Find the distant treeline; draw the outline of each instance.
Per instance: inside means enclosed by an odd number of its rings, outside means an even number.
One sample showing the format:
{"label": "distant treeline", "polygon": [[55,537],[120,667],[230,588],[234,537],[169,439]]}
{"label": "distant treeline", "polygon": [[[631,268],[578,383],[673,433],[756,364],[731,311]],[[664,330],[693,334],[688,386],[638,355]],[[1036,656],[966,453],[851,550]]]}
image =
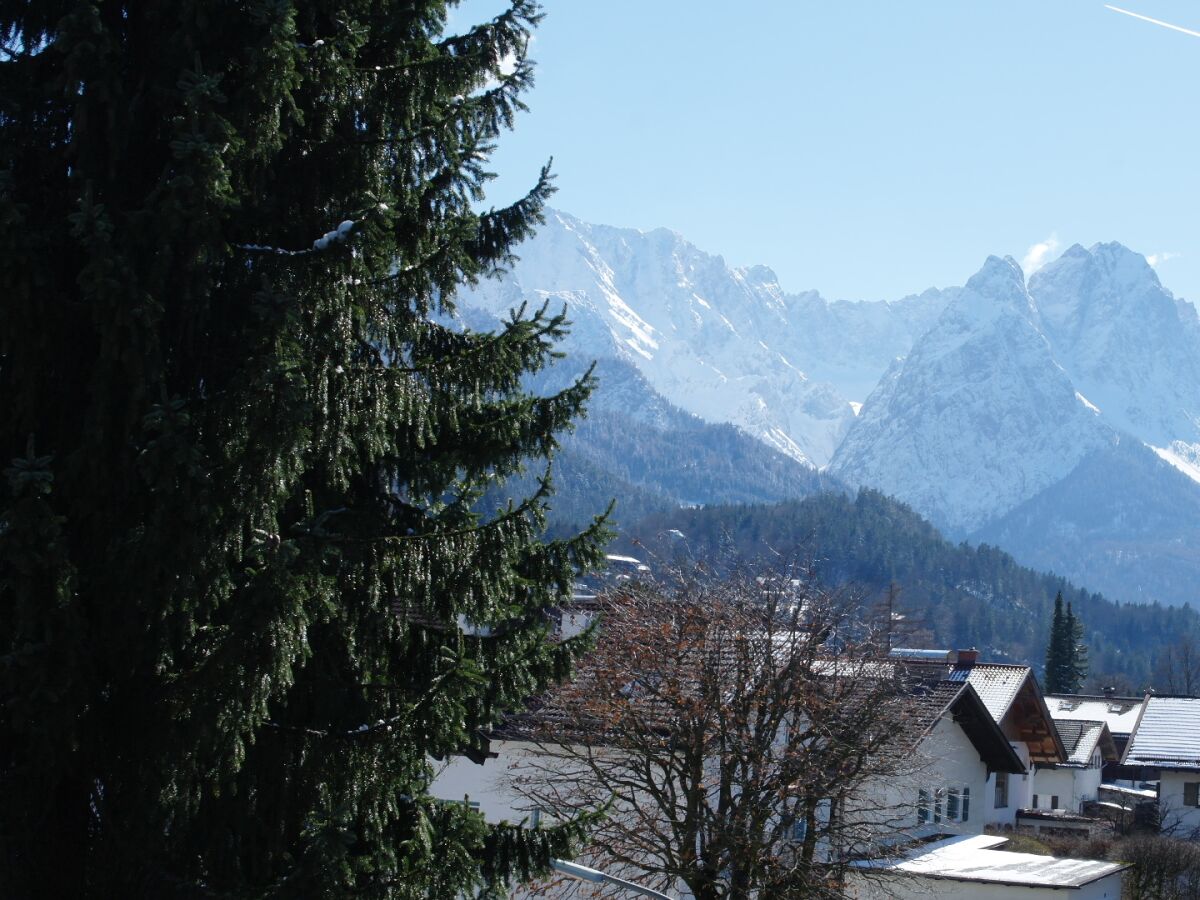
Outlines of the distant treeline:
{"label": "distant treeline", "polygon": [[656,513],[623,531],[615,546],[621,552],[665,558],[682,550],[694,557],[713,558],[733,550],[742,559],[797,553],[814,561],[820,579],[830,585],[853,584],[863,589],[879,610],[890,586],[896,586],[894,610],[906,617],[898,623],[897,641],[933,647],[978,647],[989,660],[1025,662],[1041,670],[1055,595],[1060,589],[1084,624],[1091,665],[1090,687],[1097,689],[1111,683],[1120,690],[1138,690],[1151,685],[1156,656],[1181,636],[1197,632],[1200,618],[1192,608],[1117,603],[1066,582],[1063,578],[1020,566],[1010,555],[994,547],[950,543],[912,509],[875,491],[863,489],[854,496],[837,491],[771,505],[730,505]]}

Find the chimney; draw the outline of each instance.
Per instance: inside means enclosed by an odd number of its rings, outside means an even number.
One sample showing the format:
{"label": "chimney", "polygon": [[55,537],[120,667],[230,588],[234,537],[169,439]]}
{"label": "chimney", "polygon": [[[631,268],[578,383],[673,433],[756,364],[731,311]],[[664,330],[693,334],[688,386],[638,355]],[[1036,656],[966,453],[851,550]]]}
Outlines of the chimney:
{"label": "chimney", "polygon": [[1103,690],[1104,696],[1110,700],[1115,694],[1115,688],[1111,686],[1106,686]]}
{"label": "chimney", "polygon": [[966,667],[972,666],[978,661],[979,652],[975,647],[968,649],[958,649],[956,652],[956,665]]}

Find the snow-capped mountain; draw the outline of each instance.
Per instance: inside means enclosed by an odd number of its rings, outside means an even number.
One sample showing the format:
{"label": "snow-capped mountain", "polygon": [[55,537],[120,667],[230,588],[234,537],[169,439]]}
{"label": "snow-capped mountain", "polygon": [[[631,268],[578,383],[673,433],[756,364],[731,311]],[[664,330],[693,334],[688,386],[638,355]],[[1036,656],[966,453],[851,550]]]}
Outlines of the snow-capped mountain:
{"label": "snow-capped mountain", "polygon": [[1200,326],[1195,306],[1172,297],[1143,257],[1115,242],[1085,249],[1077,244],[1030,278],[1029,291],[1036,299],[1046,336],[1079,390],[1098,406],[1107,422],[1147,443],[1186,474],[1200,449]]}
{"label": "snow-capped mountain", "polygon": [[902,362],[894,365],[868,400],[830,465],[833,473],[856,484],[877,487],[916,507],[940,526],[956,533],[967,533],[1066,476],[1087,453],[1114,439],[1111,430],[1056,360],[1040,326],[1037,308],[1025,287],[1022,271],[1013,260],[990,257]]}
{"label": "snow-capped mountain", "polygon": [[1185,474],[1195,474],[1200,426],[1200,343],[1196,340],[1196,309],[1167,292],[1143,257],[1118,244],[1098,244],[1089,251],[1076,245],[1031,278],[1027,291],[1017,263],[992,257],[882,382],[835,454],[830,470],[849,481],[877,487],[906,501],[952,532],[967,535],[1066,477],[1084,457],[1126,434],[1149,446]]}
{"label": "snow-capped mountain", "polygon": [[1028,279],[1012,259],[991,257],[963,288],[934,289],[893,302],[829,302],[814,291],[787,295],[768,267],[733,268],[666,229],[647,232],[586,224],[564,213],[552,213],[536,237],[519,248],[521,260],[504,280],[484,282],[458,299],[464,311],[499,316],[520,304],[566,306],[573,323],[562,378],[590,359],[620,360],[593,401],[596,410],[623,414],[649,428],[666,427],[654,395],[708,422],[732,424],[792,458],[823,468],[845,483],[876,488],[908,503],[953,537],[987,541],[1121,598],[1190,602],[1189,586],[1200,578],[1200,480],[1200,317],[1193,305],[1172,296],[1143,257],[1116,243],[1072,248]]}
{"label": "snow-capped mountain", "polygon": [[704,253],[674,233],[663,229],[647,232],[586,224],[562,212],[551,212],[536,237],[519,248],[520,261],[503,281],[487,281],[460,296],[460,303],[499,314],[522,303],[566,305],[574,325],[563,349],[588,358],[611,356],[633,363],[655,390],[677,406],[710,422],[729,422],[791,457],[820,467],[828,463],[854,417],[853,401],[861,401],[895,354],[904,350],[945,300],[935,291],[894,304],[830,304],[813,293],[790,296],[782,291],[774,274],[767,267],[731,268],[719,257]]}

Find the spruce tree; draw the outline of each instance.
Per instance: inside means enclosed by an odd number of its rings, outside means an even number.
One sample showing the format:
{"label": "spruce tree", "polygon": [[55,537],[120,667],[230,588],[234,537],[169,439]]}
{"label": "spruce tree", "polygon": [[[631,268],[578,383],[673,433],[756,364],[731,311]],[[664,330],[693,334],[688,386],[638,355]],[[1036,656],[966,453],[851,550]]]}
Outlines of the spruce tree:
{"label": "spruce tree", "polygon": [[1064,611],[1061,591],[1056,595],[1045,659],[1045,670],[1044,689],[1046,693],[1061,693],[1068,692],[1068,662],[1070,639],[1066,617]]}
{"label": "spruce tree", "polygon": [[599,553],[598,527],[563,542],[540,538],[548,485],[485,521],[472,510],[482,491],[555,448],[555,435],[580,412],[590,378],[546,399],[523,394],[520,379],[549,360],[564,320],[534,310],[487,334],[447,325],[456,286],[497,272],[537,221],[552,185],[546,171],[527,196],[499,210],[481,207],[492,141],[511,123],[532,76],[525,49],[540,13],[534,0],[517,0],[497,19],[450,34],[445,1],[273,0],[0,0],[0,419],[6,464],[0,506],[0,895],[16,897],[456,897],[541,868],[572,831],[489,827],[470,809],[429,799],[430,758],[477,747],[479,730],[565,672],[578,648],[548,642],[542,612]]}

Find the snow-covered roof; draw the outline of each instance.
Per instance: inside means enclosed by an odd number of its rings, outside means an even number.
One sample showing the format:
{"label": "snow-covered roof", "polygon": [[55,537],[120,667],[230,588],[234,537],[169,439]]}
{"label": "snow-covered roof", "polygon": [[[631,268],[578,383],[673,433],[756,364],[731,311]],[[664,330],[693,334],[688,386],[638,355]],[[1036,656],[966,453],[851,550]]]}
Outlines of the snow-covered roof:
{"label": "snow-covered roof", "polygon": [[1106,722],[1112,735],[1128,735],[1132,732],[1145,700],[1144,698],[1090,696],[1078,695],[1046,694],[1045,700],[1051,714],[1055,720],[1070,719]]}
{"label": "snow-covered roof", "polygon": [[1126,864],[1097,860],[1075,859],[1005,851],[993,849],[1007,840],[993,835],[973,835],[956,837],[919,847],[902,859],[860,861],[854,866],[902,875],[1035,888],[1078,888],[1128,868]]}
{"label": "snow-covered roof", "polygon": [[1156,799],[1158,795],[1157,789],[1134,788],[1112,783],[1103,783],[1099,786],[1101,791],[1111,792],[1146,799]]}
{"label": "snow-covered roof", "polygon": [[992,719],[1015,739],[1026,743],[1032,761],[1040,765],[1064,763],[1068,757],[1053,723],[1032,670],[1028,665],[977,662],[977,650],[946,651],[947,659],[943,661],[941,650],[933,654],[905,649],[893,651],[892,656],[903,661],[910,674],[925,669],[934,672],[940,670],[947,681],[969,684],[983,703]]}
{"label": "snow-covered roof", "polygon": [[1123,764],[1148,766],[1170,769],[1200,769],[1200,698],[1168,697],[1152,697],[1147,698],[1144,708],[1126,749]]}
{"label": "snow-covered roof", "polygon": [[1117,755],[1111,743],[1111,736],[1106,734],[1107,725],[1102,721],[1071,720],[1054,718],[1054,723],[1068,756],[1066,766],[1086,766],[1099,743],[1102,750],[1107,749],[1107,756],[1114,759]]}
{"label": "snow-covered roof", "polygon": [[1031,671],[1028,666],[1007,664],[978,663],[970,666],[955,667],[950,674],[950,680],[966,680],[976,691],[993,717],[998,722],[1002,720]]}

